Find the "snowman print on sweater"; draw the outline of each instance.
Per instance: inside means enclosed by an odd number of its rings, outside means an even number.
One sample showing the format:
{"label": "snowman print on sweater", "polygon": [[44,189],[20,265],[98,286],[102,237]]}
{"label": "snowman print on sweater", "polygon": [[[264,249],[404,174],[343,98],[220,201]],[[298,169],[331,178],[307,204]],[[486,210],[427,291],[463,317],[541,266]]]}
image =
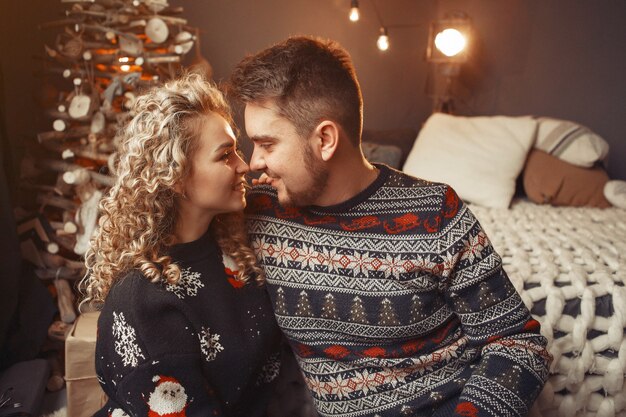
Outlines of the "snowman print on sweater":
{"label": "snowman print on sweater", "polygon": [[149,408],[148,417],[186,417],[186,409],[188,405],[188,398],[184,388],[176,378],[160,375],[156,375],[152,380],[157,384],[148,399],[148,406]]}

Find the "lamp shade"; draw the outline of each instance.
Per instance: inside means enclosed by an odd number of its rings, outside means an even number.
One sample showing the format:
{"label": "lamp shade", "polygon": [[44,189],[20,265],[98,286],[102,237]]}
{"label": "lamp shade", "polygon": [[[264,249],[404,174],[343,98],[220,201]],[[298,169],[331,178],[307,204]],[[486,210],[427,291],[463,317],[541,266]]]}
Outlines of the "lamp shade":
{"label": "lamp shade", "polygon": [[438,21],[431,24],[427,49],[427,61],[435,63],[464,63],[467,59],[471,41],[471,25],[469,19],[465,16],[460,17],[446,18]]}

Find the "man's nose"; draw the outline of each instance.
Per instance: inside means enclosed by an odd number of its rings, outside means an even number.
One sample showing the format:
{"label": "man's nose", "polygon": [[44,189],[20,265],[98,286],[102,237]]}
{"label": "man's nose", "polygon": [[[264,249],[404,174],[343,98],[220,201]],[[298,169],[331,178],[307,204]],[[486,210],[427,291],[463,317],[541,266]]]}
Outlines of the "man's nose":
{"label": "man's nose", "polygon": [[258,149],[255,145],[255,147],[252,154],[249,165],[251,170],[256,171],[261,171],[265,170],[266,166],[265,161],[262,155],[262,152],[258,150]]}

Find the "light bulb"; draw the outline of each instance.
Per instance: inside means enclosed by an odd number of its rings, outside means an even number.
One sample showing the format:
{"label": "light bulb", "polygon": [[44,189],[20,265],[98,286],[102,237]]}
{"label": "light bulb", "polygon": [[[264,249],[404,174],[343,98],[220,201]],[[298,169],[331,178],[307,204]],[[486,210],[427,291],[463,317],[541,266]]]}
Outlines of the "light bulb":
{"label": "light bulb", "polygon": [[359,9],[358,0],[352,0],[351,3],[351,7],[350,11],[349,16],[350,21],[355,22],[359,20],[360,16]]}
{"label": "light bulb", "polygon": [[384,28],[380,28],[380,34],[377,41],[377,46],[379,50],[384,51],[388,50],[389,46],[389,39],[387,31],[387,29],[383,27]]}
{"label": "light bulb", "polygon": [[440,32],[436,35],[434,43],[438,50],[440,50],[445,56],[451,57],[456,55],[463,51],[466,45],[466,39],[464,35],[456,29],[448,28]]}

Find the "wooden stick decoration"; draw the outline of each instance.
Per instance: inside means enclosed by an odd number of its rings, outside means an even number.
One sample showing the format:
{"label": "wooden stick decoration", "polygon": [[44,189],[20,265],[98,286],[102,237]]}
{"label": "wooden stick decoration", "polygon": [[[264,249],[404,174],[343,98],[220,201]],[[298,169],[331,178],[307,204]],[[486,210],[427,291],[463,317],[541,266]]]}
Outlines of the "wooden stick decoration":
{"label": "wooden stick decoration", "polygon": [[84,255],[88,249],[91,237],[97,226],[98,214],[98,207],[102,194],[100,191],[96,190],[88,200],[83,203],[77,214],[77,217],[83,229],[77,234],[76,243],[74,247],[74,252],[79,255]]}
{"label": "wooden stick decoration", "polygon": [[43,205],[52,206],[67,211],[74,211],[78,209],[78,204],[70,200],[60,197],[50,195],[42,194],[37,195],[37,202]]}
{"label": "wooden stick decoration", "polygon": [[[56,355],[50,355],[46,358],[50,366],[51,372],[46,385],[46,389],[51,392],[55,392],[61,390],[65,384],[65,381],[63,377],[63,371],[59,357]],[[66,331],[64,340],[69,332],[69,325]]]}
{"label": "wooden stick decoration", "polygon": [[70,280],[75,281],[81,279],[84,275],[84,271],[80,270],[71,269],[66,267],[61,267],[53,269],[36,269],[35,273],[39,279],[44,280],[54,279],[59,278],[65,280]]}
{"label": "wooden stick decoration", "polygon": [[72,292],[71,288],[68,282],[64,279],[55,279],[54,284],[57,291],[57,301],[60,314],[61,320],[66,323],[73,323],[76,319],[76,313],[74,309],[74,296]]}
{"label": "wooden stick decoration", "polygon": [[78,165],[56,160],[40,160],[37,165],[45,168],[60,172],[63,172],[79,170],[85,170],[89,175],[92,180],[104,186],[109,187],[113,185],[115,181],[115,179],[107,175],[102,174],[89,170],[87,170],[85,168]]}

